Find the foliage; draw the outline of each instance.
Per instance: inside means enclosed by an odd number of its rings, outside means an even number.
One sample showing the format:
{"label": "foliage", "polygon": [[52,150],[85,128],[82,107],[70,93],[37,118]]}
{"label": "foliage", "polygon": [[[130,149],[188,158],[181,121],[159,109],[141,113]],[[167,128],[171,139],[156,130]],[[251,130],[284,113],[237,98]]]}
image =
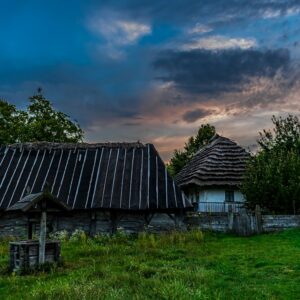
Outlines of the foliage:
{"label": "foliage", "polygon": [[273,117],[272,121],[275,127],[272,132],[265,130],[260,135],[260,139],[258,142],[261,148],[255,156],[251,158],[246,169],[246,173],[242,187],[242,191],[246,197],[248,207],[254,208],[257,203],[263,208],[271,211],[275,213],[281,213],[292,214],[300,212],[300,124],[298,118],[290,115],[286,119]]}
{"label": "foliage", "polygon": [[83,230],[77,229],[71,234],[70,239],[70,241],[75,242],[73,241],[77,242],[81,241],[83,242],[87,240],[87,236],[85,232]]}
{"label": "foliage", "polygon": [[[88,238],[84,241],[70,242],[62,242],[62,255],[65,264],[47,272],[42,272],[20,276],[16,274],[3,274],[1,270],[5,268],[8,262],[7,244],[0,243],[7,250],[0,258],[0,299],[7,299],[128,299],[297,299],[300,292],[300,233],[299,229],[277,233],[246,238],[207,233],[203,237],[201,232],[197,231],[183,233],[177,232],[159,235],[145,235],[137,237],[118,237],[98,236],[96,240]],[[154,239],[156,243],[152,248],[147,247]]]}
{"label": "foliage", "polygon": [[0,100],[0,144],[10,144],[18,142],[34,142],[38,141],[59,142],[81,142],[83,137],[83,132],[78,123],[71,120],[70,117],[65,114],[54,109],[50,101],[43,96],[40,89],[39,89],[37,94],[29,98],[29,104],[25,111],[19,110],[13,105],[3,100]]}
{"label": "foliage", "polygon": [[289,151],[290,150],[296,149],[300,155],[300,122],[298,117],[290,114],[285,118],[273,116],[271,120],[274,126],[273,132],[270,130],[263,130],[263,132],[260,132],[260,139],[257,141],[262,150],[270,151],[274,149],[285,150]]}
{"label": "foliage", "polygon": [[189,137],[188,141],[186,142],[183,150],[174,150],[173,157],[172,157],[168,166],[168,170],[171,175],[174,176],[179,173],[182,169],[191,159],[195,153],[209,143],[209,140],[216,134],[215,127],[209,124],[201,125],[201,126],[198,130],[197,135]]}
{"label": "foliage", "polygon": [[60,230],[62,231],[57,231],[49,234],[50,239],[61,241],[67,241],[69,238],[69,233],[65,230]]}

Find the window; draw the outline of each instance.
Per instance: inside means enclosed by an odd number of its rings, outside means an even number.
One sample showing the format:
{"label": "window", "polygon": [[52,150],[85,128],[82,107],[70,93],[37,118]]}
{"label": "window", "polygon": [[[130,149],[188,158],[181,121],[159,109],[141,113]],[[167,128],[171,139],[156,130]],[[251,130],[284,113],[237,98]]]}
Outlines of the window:
{"label": "window", "polygon": [[234,191],[232,190],[226,190],[225,193],[225,202],[234,202]]}

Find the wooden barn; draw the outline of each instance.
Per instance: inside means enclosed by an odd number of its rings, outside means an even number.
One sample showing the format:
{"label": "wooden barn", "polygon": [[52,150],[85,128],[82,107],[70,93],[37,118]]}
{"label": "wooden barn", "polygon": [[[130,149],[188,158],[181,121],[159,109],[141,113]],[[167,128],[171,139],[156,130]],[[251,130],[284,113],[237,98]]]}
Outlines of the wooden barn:
{"label": "wooden barn", "polygon": [[244,198],[240,190],[240,186],[242,182],[246,161],[249,157],[249,153],[243,148],[229,139],[218,135],[215,135],[208,145],[198,151],[190,161],[175,178],[176,183],[182,188],[196,209],[201,212],[227,212],[229,205],[234,210],[238,210],[243,206]]}
{"label": "wooden barn", "polygon": [[[47,218],[48,231],[55,231],[66,230],[70,232],[80,228],[89,234],[115,232],[119,226],[130,232],[135,232],[143,229],[146,224],[158,230],[165,230],[179,225],[185,211],[193,207],[169,175],[161,158],[152,144],[131,143],[73,144],[47,143],[26,143],[1,147],[0,152],[0,235],[24,236],[28,230],[31,234],[38,230],[39,218],[36,214],[38,203],[44,197],[50,200],[50,208]],[[63,204],[63,210],[57,209],[59,203]]]}

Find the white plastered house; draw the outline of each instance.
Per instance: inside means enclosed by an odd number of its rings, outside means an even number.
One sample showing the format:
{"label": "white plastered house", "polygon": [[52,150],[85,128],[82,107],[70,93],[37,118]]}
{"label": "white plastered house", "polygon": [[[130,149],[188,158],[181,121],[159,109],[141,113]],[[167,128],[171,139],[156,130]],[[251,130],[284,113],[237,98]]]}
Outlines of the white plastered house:
{"label": "white plastered house", "polygon": [[215,134],[208,145],[198,151],[191,160],[181,171],[176,177],[175,180],[188,197],[193,204],[196,210],[203,212],[227,212],[229,208],[237,212],[243,205],[244,197],[240,190],[240,188],[243,178],[246,162],[250,155],[245,149],[229,139]]}

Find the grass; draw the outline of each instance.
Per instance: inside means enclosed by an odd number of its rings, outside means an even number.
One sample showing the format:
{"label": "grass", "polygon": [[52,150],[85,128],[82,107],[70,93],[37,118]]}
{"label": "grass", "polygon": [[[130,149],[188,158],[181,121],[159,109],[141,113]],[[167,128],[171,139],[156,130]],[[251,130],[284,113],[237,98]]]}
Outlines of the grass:
{"label": "grass", "polygon": [[283,232],[244,238],[220,234],[207,233],[203,234],[197,230],[187,233],[174,233],[157,236],[144,234],[134,238],[121,235],[112,238],[102,237],[62,242],[62,254],[64,262],[62,267],[54,268],[47,272],[21,276],[14,274],[7,274],[5,270],[8,263],[7,241],[0,242],[0,299],[7,299],[163,299],[300,299],[300,230],[290,230]]}

